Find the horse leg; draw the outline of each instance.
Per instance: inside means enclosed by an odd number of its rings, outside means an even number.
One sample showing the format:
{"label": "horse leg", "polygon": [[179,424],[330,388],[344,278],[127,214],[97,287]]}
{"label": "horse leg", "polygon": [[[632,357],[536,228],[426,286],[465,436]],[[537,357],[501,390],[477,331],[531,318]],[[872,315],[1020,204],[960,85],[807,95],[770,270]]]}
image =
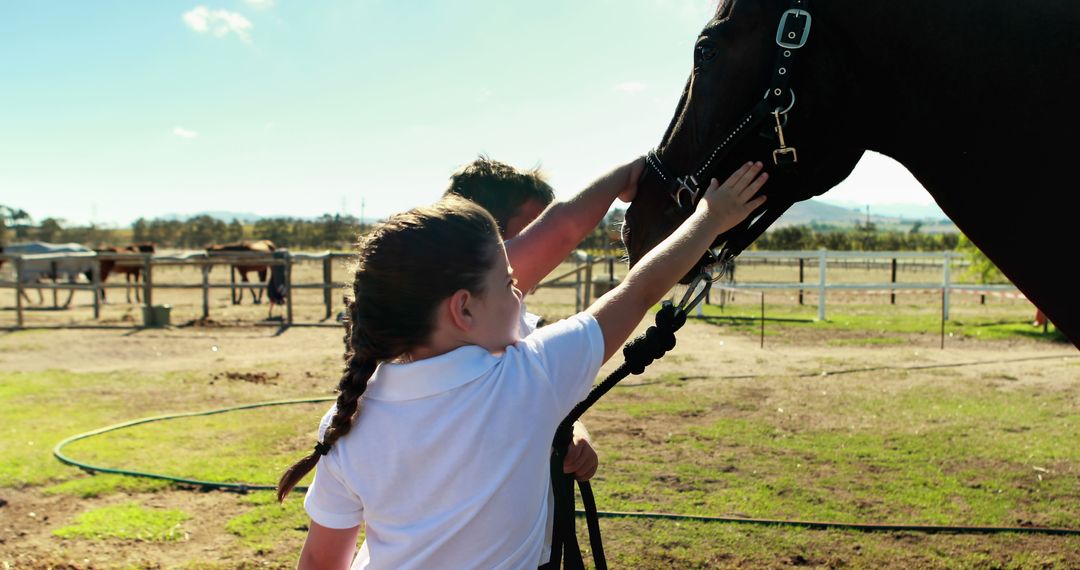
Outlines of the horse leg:
{"label": "horse leg", "polygon": [[[241,286],[239,290],[239,294],[233,304],[241,304],[243,297],[243,286]],[[249,283],[248,275],[246,271],[241,271],[240,274],[242,283],[247,284]]]}
{"label": "horse leg", "polygon": [[[63,309],[68,309],[71,304],[75,290],[71,289],[70,288],[68,297],[63,305]],[[73,284],[77,283],[76,279],[72,276],[73,277],[69,277],[68,283]]]}
{"label": "horse leg", "polygon": [[[258,270],[259,282],[261,286],[256,288],[254,286],[252,289],[252,294],[255,304],[261,304],[261,301],[266,282],[267,271],[266,267],[262,269]],[[256,295],[256,289],[257,291],[257,298]]]}

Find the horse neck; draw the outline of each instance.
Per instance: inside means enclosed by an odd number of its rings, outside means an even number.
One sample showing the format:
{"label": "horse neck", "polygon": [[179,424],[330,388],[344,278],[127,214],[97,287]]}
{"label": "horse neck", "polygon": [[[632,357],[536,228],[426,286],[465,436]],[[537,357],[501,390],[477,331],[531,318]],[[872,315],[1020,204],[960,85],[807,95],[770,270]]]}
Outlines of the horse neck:
{"label": "horse neck", "polygon": [[[842,31],[843,40],[830,45],[847,48],[848,53],[836,54],[852,67],[855,111],[860,117],[858,134],[866,148],[911,161],[938,148],[968,147],[983,152],[1023,135],[1039,122],[1069,107],[1070,89],[1053,89],[1077,78],[1075,67],[1058,63],[1076,47],[1069,46],[1070,26],[1078,25],[1076,15],[1069,21],[1061,7],[990,0],[975,3],[922,0],[891,1],[849,0],[814,5],[824,23]],[[1007,111],[1011,119],[1007,124],[991,120]]]}

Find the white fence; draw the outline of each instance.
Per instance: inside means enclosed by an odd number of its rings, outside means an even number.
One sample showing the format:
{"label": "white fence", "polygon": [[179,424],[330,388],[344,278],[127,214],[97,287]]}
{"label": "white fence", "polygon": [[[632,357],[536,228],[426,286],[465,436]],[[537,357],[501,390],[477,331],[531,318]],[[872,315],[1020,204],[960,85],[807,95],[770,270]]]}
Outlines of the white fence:
{"label": "white fence", "polygon": [[[891,295],[891,302],[895,303],[895,293],[902,291],[940,291],[943,298],[943,317],[948,320],[951,296],[955,294],[974,294],[1024,299],[1023,294],[1012,284],[992,285],[955,284],[953,276],[954,269],[966,267],[968,261],[964,255],[952,252],[891,252],[831,251],[822,249],[814,251],[744,251],[736,260],[736,268],[760,261],[790,262],[799,267],[799,280],[787,282],[740,282],[724,283],[723,288],[726,292],[780,290],[799,291],[801,303],[803,294],[817,292],[818,320],[825,320],[827,312],[827,292],[832,291],[852,291],[879,292]],[[593,256],[578,250],[570,257],[577,267],[567,272],[544,282],[539,286],[574,287],[576,291],[576,310],[580,311],[595,297],[594,266],[603,263],[610,268],[616,259],[611,256]],[[842,266],[863,265],[891,269],[891,280],[886,282],[869,283],[829,283],[829,264]],[[940,279],[924,282],[897,282],[898,270],[906,264],[917,266],[923,270],[940,268]],[[807,266],[817,268],[817,283],[803,280]]]}
{"label": "white fence", "polygon": [[[233,253],[209,256],[203,253],[174,256],[139,254],[59,254],[24,256],[0,255],[0,259],[13,264],[16,275],[15,281],[0,281],[0,288],[15,289],[16,329],[24,326],[21,292],[29,288],[75,291],[80,290],[94,291],[94,319],[100,315],[99,292],[108,288],[124,288],[125,284],[102,283],[100,275],[100,261],[112,260],[120,264],[142,268],[143,305],[152,307],[153,289],[201,289],[203,294],[203,317],[209,316],[209,289],[234,288],[248,285],[235,283],[224,284],[210,283],[207,277],[213,265],[259,264],[269,266],[285,266],[285,286],[290,290],[319,289],[323,291],[326,319],[331,315],[333,308],[332,291],[341,286],[331,280],[331,264],[334,259],[352,257],[345,253],[291,254],[284,250],[271,254]],[[768,290],[798,291],[800,296],[817,291],[818,320],[826,320],[828,291],[879,291],[894,296],[899,291],[942,291],[943,318],[948,319],[950,298],[954,294],[963,293],[1024,298],[1013,285],[974,285],[953,283],[952,272],[954,267],[966,264],[964,256],[951,252],[859,252],[818,250],[814,251],[750,251],[742,253],[736,260],[736,267],[761,261],[798,264],[800,281],[780,282],[736,282],[723,284],[725,290],[762,292]],[[579,312],[614,282],[616,260],[615,256],[594,256],[579,250],[569,258],[576,265],[574,269],[543,282],[538,287],[573,287],[575,291],[575,308]],[[22,266],[27,261],[45,259],[56,261],[90,257],[94,267],[88,283],[25,283],[21,278]],[[891,281],[875,283],[829,283],[829,263],[847,265],[864,263],[891,267]],[[202,282],[198,284],[177,284],[154,282],[153,268],[172,265],[198,267],[202,272]],[[940,266],[940,279],[928,282],[896,282],[900,262],[917,264],[923,269]],[[323,262],[323,278],[320,283],[292,283],[292,263],[303,260]],[[294,324],[292,313],[292,295],[288,295],[285,306],[285,325]],[[810,283],[803,280],[806,266],[817,267],[817,283]],[[594,267],[598,264],[605,264],[597,273],[608,277],[594,281]]]}

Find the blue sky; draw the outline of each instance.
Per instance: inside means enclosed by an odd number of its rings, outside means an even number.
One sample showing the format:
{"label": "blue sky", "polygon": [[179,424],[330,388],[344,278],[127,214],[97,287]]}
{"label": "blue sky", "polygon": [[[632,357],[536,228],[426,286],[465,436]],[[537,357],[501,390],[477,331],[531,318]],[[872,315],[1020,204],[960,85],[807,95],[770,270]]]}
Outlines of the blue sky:
{"label": "blue sky", "polygon": [[[28,210],[35,218],[60,217],[76,223],[126,224],[136,217],[217,210],[300,216],[337,212],[381,216],[438,198],[451,172],[480,153],[523,167],[542,166],[560,197],[568,197],[609,168],[655,146],[666,127],[690,67],[693,42],[716,5],[704,0],[549,0],[541,3],[517,1],[330,0],[114,1],[3,0],[0,9],[0,203]],[[932,204],[932,199],[902,168],[881,156],[865,159],[851,179],[826,197],[859,204]]]}

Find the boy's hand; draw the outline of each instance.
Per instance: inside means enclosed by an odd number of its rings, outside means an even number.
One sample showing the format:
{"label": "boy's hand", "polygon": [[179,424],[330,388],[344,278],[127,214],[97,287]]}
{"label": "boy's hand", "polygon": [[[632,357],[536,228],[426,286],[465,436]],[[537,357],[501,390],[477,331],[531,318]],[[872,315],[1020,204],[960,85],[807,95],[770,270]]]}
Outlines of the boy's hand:
{"label": "boy's hand", "polygon": [[619,200],[628,203],[633,201],[636,196],[638,181],[645,168],[645,157],[638,157],[638,158],[624,166],[619,170],[625,170],[627,183],[624,188],[619,192],[618,196]]}
{"label": "boy's hand", "polygon": [[757,208],[765,202],[765,195],[754,197],[768,179],[768,174],[761,171],[764,165],[760,162],[748,162],[741,167],[722,184],[713,178],[703,198],[698,205],[699,210],[705,210],[709,218],[718,224],[717,233],[723,233],[741,222]]}
{"label": "boy's hand", "polygon": [[589,435],[583,424],[575,422],[572,442],[568,448],[563,467],[564,473],[572,474],[579,481],[586,481],[592,478],[598,468],[598,456],[589,439]]}

